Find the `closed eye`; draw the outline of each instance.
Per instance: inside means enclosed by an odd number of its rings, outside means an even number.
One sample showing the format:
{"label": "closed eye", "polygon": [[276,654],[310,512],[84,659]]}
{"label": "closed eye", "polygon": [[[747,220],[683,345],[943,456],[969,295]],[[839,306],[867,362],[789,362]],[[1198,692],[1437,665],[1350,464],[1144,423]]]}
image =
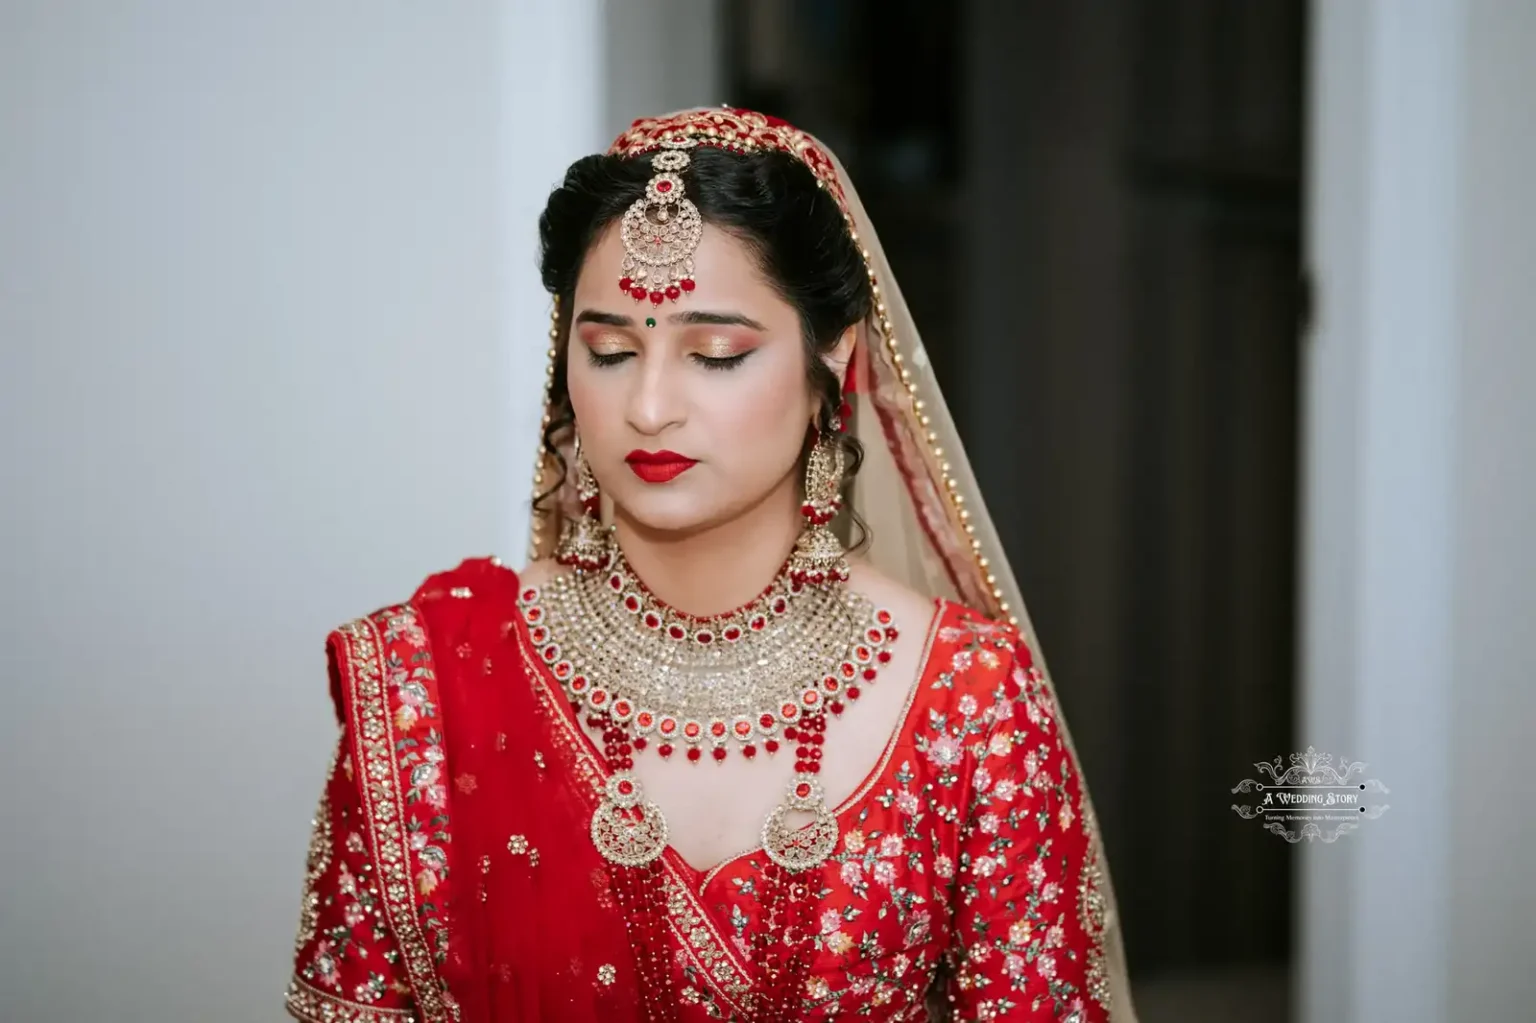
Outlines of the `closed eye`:
{"label": "closed eye", "polygon": [[749,350],[730,357],[710,357],[696,354],[692,357],[707,370],[730,370],[739,366],[753,352]]}
{"label": "closed eye", "polygon": [[609,353],[599,353],[588,349],[589,363],[597,367],[606,367],[618,364],[633,356],[635,352],[624,351]]}

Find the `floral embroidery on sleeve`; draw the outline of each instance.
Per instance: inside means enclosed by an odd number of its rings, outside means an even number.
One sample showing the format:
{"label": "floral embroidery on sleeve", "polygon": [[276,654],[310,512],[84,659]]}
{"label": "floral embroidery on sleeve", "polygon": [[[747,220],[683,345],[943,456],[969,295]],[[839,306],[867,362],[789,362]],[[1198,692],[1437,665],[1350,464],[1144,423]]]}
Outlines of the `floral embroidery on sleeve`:
{"label": "floral embroidery on sleeve", "polygon": [[328,777],[314,821],[306,869],[293,975],[286,998],[287,1011],[297,1019],[322,1023],[343,1020],[353,1023],[400,1023],[409,1017],[411,1005],[398,954],[384,918],[364,836],[352,761],[344,737]]}
{"label": "floral embroidery on sleeve", "polygon": [[[1094,868],[1077,767],[1062,737],[1058,707],[1025,642],[1012,635],[1012,648],[979,716],[986,728],[963,736],[969,755],[964,761],[971,773],[969,815],[961,830],[954,902],[951,997],[960,1019],[1054,1021],[1065,1023],[1104,1023],[1099,939],[1079,905]],[[996,653],[991,642],[973,645],[976,657]]]}

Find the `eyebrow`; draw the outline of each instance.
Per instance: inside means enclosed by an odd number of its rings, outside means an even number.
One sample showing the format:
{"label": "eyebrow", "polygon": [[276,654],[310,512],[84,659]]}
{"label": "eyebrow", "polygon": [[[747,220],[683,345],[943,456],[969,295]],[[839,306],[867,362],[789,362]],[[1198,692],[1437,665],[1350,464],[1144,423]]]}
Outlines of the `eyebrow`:
{"label": "eyebrow", "polygon": [[[759,331],[765,331],[767,327],[743,314],[706,311],[686,311],[673,314],[667,318],[670,323],[687,326],[698,325],[742,326]],[[578,313],[576,323],[589,323],[626,328],[635,326],[635,321],[627,315],[588,309]]]}

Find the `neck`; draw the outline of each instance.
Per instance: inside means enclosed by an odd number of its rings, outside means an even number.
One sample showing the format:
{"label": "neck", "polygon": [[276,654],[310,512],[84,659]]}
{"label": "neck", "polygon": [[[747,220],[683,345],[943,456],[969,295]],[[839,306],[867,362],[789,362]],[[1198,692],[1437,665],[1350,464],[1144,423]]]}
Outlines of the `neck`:
{"label": "neck", "polygon": [[719,615],[735,609],[759,596],[788,558],[802,525],[797,494],[793,482],[774,491],[758,504],[727,521],[684,532],[647,529],[615,508],[615,532],[626,561],[655,596],[678,611],[700,617]]}

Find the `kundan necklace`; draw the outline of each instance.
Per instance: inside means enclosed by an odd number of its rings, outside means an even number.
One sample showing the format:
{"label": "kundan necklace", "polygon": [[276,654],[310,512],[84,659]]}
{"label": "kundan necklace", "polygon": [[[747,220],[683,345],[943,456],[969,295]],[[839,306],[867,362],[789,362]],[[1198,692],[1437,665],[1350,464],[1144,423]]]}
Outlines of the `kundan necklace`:
{"label": "kundan necklace", "polygon": [[[595,846],[609,862],[638,868],[659,858],[667,846],[668,828],[660,808],[645,799],[633,770],[633,753],[651,748],[665,760],[680,751],[695,765],[706,756],[723,763],[732,748],[751,761],[761,750],[773,755],[783,742],[796,743],[796,768],[784,801],[766,817],[761,837],[767,857],[790,873],[819,866],[836,846],[839,831],[818,780],[828,714],[839,715],[890,658],[889,647],[898,634],[891,615],[838,581],[807,586],[781,572],[759,597],[735,611],[703,619],[666,606],[637,577],[618,553],[606,572],[574,572],[522,593],[520,606],[536,651],[591,727],[601,728],[610,776],[590,826]],[[785,819],[791,810],[810,813],[813,822],[797,829]]]}

